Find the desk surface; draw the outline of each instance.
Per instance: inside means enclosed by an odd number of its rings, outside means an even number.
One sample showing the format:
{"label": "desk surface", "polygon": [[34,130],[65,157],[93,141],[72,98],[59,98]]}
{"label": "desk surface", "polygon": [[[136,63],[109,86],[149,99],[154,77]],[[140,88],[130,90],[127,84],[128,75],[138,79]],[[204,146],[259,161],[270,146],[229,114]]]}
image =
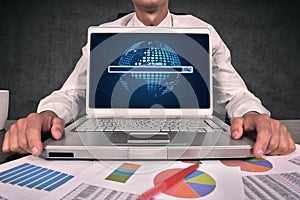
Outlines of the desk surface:
{"label": "desk surface", "polygon": [[[279,120],[284,124],[285,124],[290,131],[295,143],[300,144],[300,120]],[[6,131],[2,130],[0,132],[0,149],[1,147],[0,156],[0,164],[6,162],[20,158],[24,156],[25,155],[13,154],[6,154],[2,152],[2,144],[5,132]],[[6,129],[14,122],[13,120],[9,120],[6,124]]]}

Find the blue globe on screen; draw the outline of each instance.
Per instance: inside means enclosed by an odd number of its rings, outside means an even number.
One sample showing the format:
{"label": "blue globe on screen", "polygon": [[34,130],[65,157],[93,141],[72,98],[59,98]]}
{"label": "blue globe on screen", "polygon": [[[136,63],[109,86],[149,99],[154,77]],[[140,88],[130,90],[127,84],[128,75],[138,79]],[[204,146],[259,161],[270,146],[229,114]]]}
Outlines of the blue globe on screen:
{"label": "blue globe on screen", "polygon": [[172,66],[181,66],[181,62],[179,57],[174,50],[167,45],[162,43],[158,41],[141,41],[134,44],[126,50],[119,60],[119,66],[151,66],[154,70],[150,73],[145,71],[126,73],[122,74],[120,80],[123,86],[132,94],[137,87],[146,85],[149,95],[156,97],[159,97],[171,92],[179,80],[179,73],[172,73],[157,71],[155,71],[155,67],[166,67],[172,68]]}

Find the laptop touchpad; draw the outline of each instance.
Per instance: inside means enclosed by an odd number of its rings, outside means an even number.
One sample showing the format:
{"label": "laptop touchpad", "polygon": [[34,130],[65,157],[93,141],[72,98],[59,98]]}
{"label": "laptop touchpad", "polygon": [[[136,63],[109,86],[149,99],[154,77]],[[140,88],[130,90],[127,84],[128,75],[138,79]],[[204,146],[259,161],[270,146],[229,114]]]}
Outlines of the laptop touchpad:
{"label": "laptop touchpad", "polygon": [[166,144],[170,142],[170,137],[168,133],[160,132],[131,132],[133,133],[129,133],[128,136],[127,143],[140,144]]}

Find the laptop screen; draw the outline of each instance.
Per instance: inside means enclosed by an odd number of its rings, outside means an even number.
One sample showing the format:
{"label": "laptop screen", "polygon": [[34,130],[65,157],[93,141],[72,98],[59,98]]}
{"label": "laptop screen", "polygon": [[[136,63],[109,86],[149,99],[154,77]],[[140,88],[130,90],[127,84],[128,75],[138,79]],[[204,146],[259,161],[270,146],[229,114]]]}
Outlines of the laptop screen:
{"label": "laptop screen", "polygon": [[188,108],[205,109],[210,108],[210,77],[209,34],[190,33],[186,34],[178,33],[147,33],[125,32],[123,33],[91,33],[90,38],[89,101],[89,108],[132,108],[136,109],[141,108],[145,109],[150,108],[162,108],[169,109]]}

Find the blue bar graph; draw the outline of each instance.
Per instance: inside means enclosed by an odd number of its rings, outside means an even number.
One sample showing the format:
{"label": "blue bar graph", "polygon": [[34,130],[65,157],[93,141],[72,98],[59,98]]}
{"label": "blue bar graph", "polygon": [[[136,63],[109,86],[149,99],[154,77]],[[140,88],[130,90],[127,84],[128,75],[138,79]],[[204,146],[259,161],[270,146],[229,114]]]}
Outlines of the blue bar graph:
{"label": "blue bar graph", "polygon": [[11,177],[16,175],[20,173],[21,172],[22,172],[26,171],[32,167],[33,166],[26,166],[20,169],[15,170],[6,174],[2,174],[4,175],[0,177],[0,181],[6,180],[7,178],[11,178]]}
{"label": "blue bar graph", "polygon": [[42,178],[35,181],[28,185],[26,186],[30,188],[34,188],[39,189],[35,186],[37,186],[50,179],[53,177],[57,176],[60,172],[51,170],[48,171],[50,172],[45,174],[47,175]]}
{"label": "blue bar graph", "polygon": [[24,171],[22,176],[19,175],[20,178],[16,179],[14,179],[14,181],[9,182],[12,184],[16,184],[23,181],[24,180],[25,180],[35,174],[39,172],[41,168],[42,167],[36,167],[34,168],[30,171],[26,172],[25,173]]}
{"label": "blue bar graph", "polygon": [[59,187],[67,182],[73,178],[74,176],[61,172],[46,168],[45,168],[27,163],[25,163],[20,165],[4,171],[0,172],[0,184],[1,182],[6,184],[17,185],[21,187],[25,187],[34,189],[38,190],[51,191]]}
{"label": "blue bar graph", "polygon": [[65,177],[67,174],[59,174],[59,175],[49,180],[48,180],[42,184],[37,187],[35,188],[39,190],[43,189],[48,186]]}
{"label": "blue bar graph", "polygon": [[61,185],[62,185],[74,177],[72,176],[68,176],[66,177],[63,179],[62,179],[54,184],[50,186],[49,186],[46,188],[44,189],[47,191],[51,191],[56,188],[60,186]]}

